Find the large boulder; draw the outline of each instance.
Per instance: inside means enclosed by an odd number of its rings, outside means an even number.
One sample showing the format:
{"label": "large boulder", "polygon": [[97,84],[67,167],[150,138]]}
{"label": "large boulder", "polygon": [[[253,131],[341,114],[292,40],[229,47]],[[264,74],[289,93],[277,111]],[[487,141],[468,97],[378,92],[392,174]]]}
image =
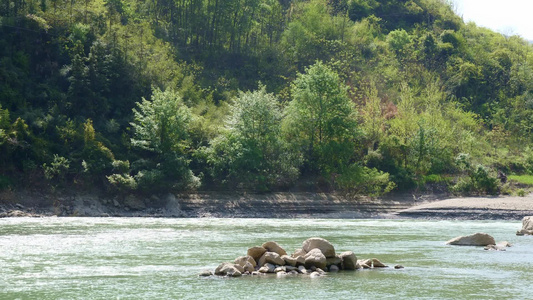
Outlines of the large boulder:
{"label": "large boulder", "polygon": [[359,268],[361,268],[360,267],[357,262],[357,258],[355,254],[351,251],[345,251],[347,252],[342,252],[339,256],[342,260],[342,268],[345,270],[355,270]]}
{"label": "large boulder", "polygon": [[243,268],[239,266],[232,263],[221,263],[215,270],[215,275],[226,276],[234,277],[238,277],[242,275],[242,272],[238,269],[240,268],[238,267]]}
{"label": "large boulder", "polygon": [[244,267],[247,261],[248,262],[255,268],[256,264],[256,262],[253,257],[252,257],[248,255],[246,256],[241,256],[235,259],[234,262],[234,263]]}
{"label": "large boulder", "polygon": [[257,263],[259,260],[267,250],[264,248],[260,246],[256,246],[256,247],[249,248],[247,251],[247,255],[252,257]]}
{"label": "large boulder", "polygon": [[467,236],[460,236],[446,242],[446,244],[450,245],[473,246],[480,246],[495,245],[496,243],[493,237],[485,233],[475,233],[475,234]]}
{"label": "large boulder", "polygon": [[278,253],[274,252],[265,252],[261,258],[259,259],[258,264],[259,266],[263,266],[266,263],[270,263],[276,265],[285,265],[285,262]]}
{"label": "large boulder", "polygon": [[311,268],[309,267],[314,266],[318,268],[325,269],[326,267],[326,257],[318,248],[314,248],[309,251],[305,256],[305,262],[304,264],[306,268]]}
{"label": "large boulder", "polygon": [[533,235],[533,216],[527,216],[523,218],[522,223],[522,229],[516,233],[518,234],[516,235]]}
{"label": "large boulder", "polygon": [[267,241],[269,242],[265,242],[262,246],[264,248],[269,252],[274,252],[278,254],[279,254],[279,256],[287,255],[286,251],[277,243],[273,241]]}
{"label": "large boulder", "polygon": [[302,249],[307,252],[309,253],[312,249],[319,249],[326,258],[333,257],[335,257],[335,250],[332,244],[328,241],[322,238],[316,237],[312,237],[314,238],[310,238],[303,242]]}

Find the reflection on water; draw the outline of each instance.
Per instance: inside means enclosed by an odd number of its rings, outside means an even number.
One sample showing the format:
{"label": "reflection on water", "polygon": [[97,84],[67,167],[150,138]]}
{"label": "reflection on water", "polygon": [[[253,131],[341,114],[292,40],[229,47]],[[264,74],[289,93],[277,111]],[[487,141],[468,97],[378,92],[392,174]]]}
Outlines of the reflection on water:
{"label": "reflection on water", "polygon": [[[254,298],[263,299],[374,299],[392,298],[445,299],[495,297],[522,299],[530,297],[530,271],[533,266],[533,237],[518,237],[513,234],[520,228],[520,222],[494,221],[351,220],[269,219],[161,219],[139,218],[18,218],[0,219],[0,299],[201,299],[205,298],[234,299]],[[274,239],[289,252],[301,247],[302,241],[313,236],[320,236],[332,242],[338,252],[352,249],[360,259],[376,257],[389,265],[402,264],[406,269],[366,270],[334,274],[319,278],[266,276],[235,278],[199,278],[196,274],[205,269],[213,269],[220,263],[245,254],[248,248]],[[515,245],[504,252],[485,251],[481,248],[448,246],[443,242],[458,235],[470,234],[476,232],[488,232],[498,241],[508,240]]]}

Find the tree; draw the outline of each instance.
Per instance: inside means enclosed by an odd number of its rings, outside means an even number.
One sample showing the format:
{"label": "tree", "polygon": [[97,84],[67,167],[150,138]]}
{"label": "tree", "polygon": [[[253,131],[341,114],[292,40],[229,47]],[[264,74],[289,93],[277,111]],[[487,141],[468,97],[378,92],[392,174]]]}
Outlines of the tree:
{"label": "tree", "polygon": [[134,121],[130,123],[134,130],[134,134],[131,142],[133,146],[146,151],[148,160],[138,160],[139,171],[136,176],[140,188],[156,188],[161,185],[169,187],[182,188],[189,188],[197,186],[198,180],[192,173],[189,167],[188,151],[190,142],[188,129],[192,116],[190,109],[184,105],[180,95],[171,90],[162,91],[153,87],[151,101],[144,99],[133,109]]}
{"label": "tree", "polygon": [[348,163],[354,154],[355,140],[358,135],[358,130],[356,120],[356,112],[353,102],[349,99],[346,89],[341,83],[337,74],[319,61],[312,66],[306,69],[305,73],[299,74],[292,86],[293,99],[288,106],[284,124],[284,128],[289,140],[293,140],[303,153],[308,167],[313,171],[319,171],[327,174],[332,172],[341,166]]}
{"label": "tree", "polygon": [[268,190],[274,187],[290,185],[298,176],[299,158],[281,138],[281,124],[282,114],[275,96],[266,92],[264,85],[258,91],[241,93],[229,110],[231,114],[226,125],[225,132],[220,136],[212,141],[211,146],[207,151],[208,160],[212,169],[211,173],[215,182],[227,183],[233,186],[264,190]]}

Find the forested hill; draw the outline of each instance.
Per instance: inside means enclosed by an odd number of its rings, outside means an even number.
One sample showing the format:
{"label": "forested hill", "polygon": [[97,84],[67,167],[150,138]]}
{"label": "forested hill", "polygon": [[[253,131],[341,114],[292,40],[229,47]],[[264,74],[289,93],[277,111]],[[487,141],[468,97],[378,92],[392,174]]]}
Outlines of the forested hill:
{"label": "forested hill", "polygon": [[505,188],[496,181],[496,172],[533,173],[533,46],[518,36],[507,37],[461,20],[447,1],[441,0],[128,0],[0,0],[0,190],[24,188],[42,189],[97,188],[113,193],[180,191],[199,189],[268,191],[289,189],[336,190],[351,194],[375,195],[395,189],[405,189],[433,182],[445,182],[459,193],[496,193]]}

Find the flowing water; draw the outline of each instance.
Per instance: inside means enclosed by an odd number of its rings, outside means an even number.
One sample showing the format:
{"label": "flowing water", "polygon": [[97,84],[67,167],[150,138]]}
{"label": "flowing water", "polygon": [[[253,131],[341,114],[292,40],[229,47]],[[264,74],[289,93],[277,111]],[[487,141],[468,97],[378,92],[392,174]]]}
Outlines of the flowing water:
{"label": "flowing water", "polygon": [[[287,219],[164,219],[138,218],[14,218],[0,220],[0,299],[282,299],[480,299],[484,298],[533,299],[533,284],[530,277],[533,266],[533,237],[518,237],[513,234],[521,227],[520,222],[496,221],[353,220]],[[274,239],[289,252],[301,247],[302,240],[314,236],[320,236],[332,242],[338,252],[352,249],[359,258],[377,258],[390,265],[400,264],[406,267],[400,270],[390,268],[337,273],[317,278],[299,276],[279,278],[275,276],[247,276],[239,278],[197,277],[198,273],[206,269],[213,269],[220,263],[245,254],[248,248]],[[478,247],[446,246],[445,241],[459,235],[471,234],[477,232],[488,232],[498,241],[506,240],[515,245],[504,252],[486,251]]]}

